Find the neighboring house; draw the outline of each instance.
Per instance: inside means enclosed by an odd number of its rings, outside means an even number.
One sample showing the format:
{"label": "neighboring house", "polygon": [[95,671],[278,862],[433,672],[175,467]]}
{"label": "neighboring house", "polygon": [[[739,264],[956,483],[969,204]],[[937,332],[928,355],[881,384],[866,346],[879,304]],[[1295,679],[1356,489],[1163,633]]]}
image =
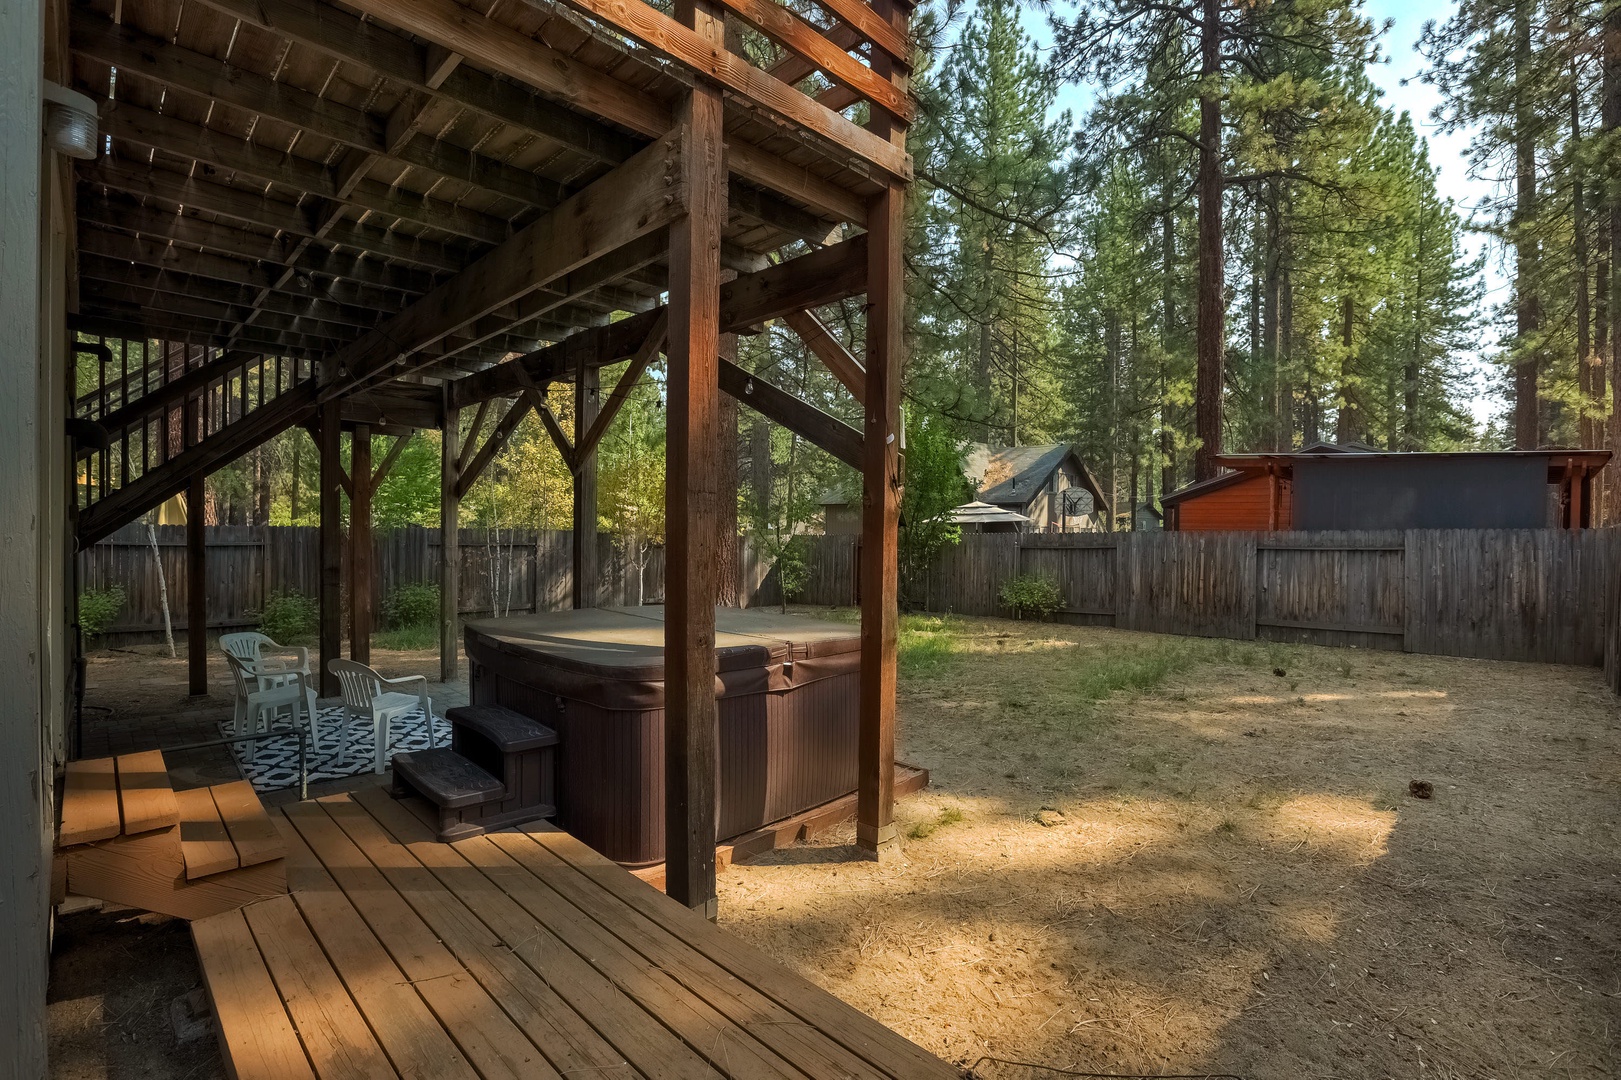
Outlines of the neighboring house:
{"label": "neighboring house", "polygon": [[[964,473],[977,492],[976,500],[955,509],[956,519],[971,531],[1022,531],[1067,532],[1104,531],[1104,494],[1087,467],[1067,444],[992,449],[984,444],[970,444],[964,461]],[[821,499],[826,535],[852,535],[861,532],[861,507],[858,495],[832,488]],[[1012,516],[994,515],[992,511],[1003,511]]]}
{"label": "neighboring house", "polygon": [[1069,444],[992,449],[984,444],[971,444],[965,462],[965,473],[976,489],[977,501],[1029,518],[1025,531],[1062,532],[1103,531],[1108,527],[1103,509],[1107,501],[1094,477]]}
{"label": "neighboring house", "polygon": [[1609,451],[1571,450],[1436,453],[1379,451],[1361,444],[1315,444],[1298,452],[1227,455],[1216,460],[1227,472],[1162,497],[1165,529],[1184,531],[1358,530],[1362,529],[1587,527],[1590,523],[1592,481],[1609,460]]}

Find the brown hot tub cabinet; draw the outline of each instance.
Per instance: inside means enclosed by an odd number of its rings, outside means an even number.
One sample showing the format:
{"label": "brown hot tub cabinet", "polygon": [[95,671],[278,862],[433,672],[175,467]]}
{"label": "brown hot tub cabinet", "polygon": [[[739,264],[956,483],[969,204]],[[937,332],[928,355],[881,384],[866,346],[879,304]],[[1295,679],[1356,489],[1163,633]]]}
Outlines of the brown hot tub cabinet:
{"label": "brown hot tub cabinet", "polygon": [[[649,866],[664,859],[664,709],[663,608],[648,606],[538,614],[469,622],[464,630],[473,704],[509,707],[556,731],[555,790],[557,823],[603,854],[629,866]],[[717,645],[720,763],[717,840],[733,838],[847,795],[857,788],[859,631],[854,625],[749,610],[717,609]]]}

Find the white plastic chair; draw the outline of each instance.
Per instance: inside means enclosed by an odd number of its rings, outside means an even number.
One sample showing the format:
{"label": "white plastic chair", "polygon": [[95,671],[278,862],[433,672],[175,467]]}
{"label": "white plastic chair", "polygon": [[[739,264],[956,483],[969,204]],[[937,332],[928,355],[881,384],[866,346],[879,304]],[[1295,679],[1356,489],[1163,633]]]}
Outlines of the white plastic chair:
{"label": "white plastic chair", "polygon": [[[386,750],[390,742],[390,727],[393,721],[421,707],[427,728],[430,747],[434,741],[433,714],[425,676],[416,676],[388,679],[369,667],[349,660],[333,659],[328,662],[328,669],[338,677],[345,706],[350,717],[371,724],[375,746],[374,773],[384,772]],[[415,686],[416,694],[386,688]]]}
{"label": "white plastic chair", "polygon": [[[254,672],[261,689],[291,681],[290,675],[294,673],[310,676],[308,648],[280,645],[268,636],[257,632],[239,632],[221,635],[218,642],[226,654],[240,659]],[[296,662],[266,663],[266,654],[279,654],[296,658]]]}
{"label": "white plastic chair", "polygon": [[[235,711],[232,724],[232,735],[254,734],[268,730],[283,709],[288,709],[292,726],[308,726],[312,741],[319,740],[319,717],[314,690],[309,687],[302,672],[281,673],[278,677],[280,681],[267,686],[257,677],[252,667],[233,653],[227,652],[227,661],[236,689]],[[250,760],[256,760],[258,743],[250,743]]]}

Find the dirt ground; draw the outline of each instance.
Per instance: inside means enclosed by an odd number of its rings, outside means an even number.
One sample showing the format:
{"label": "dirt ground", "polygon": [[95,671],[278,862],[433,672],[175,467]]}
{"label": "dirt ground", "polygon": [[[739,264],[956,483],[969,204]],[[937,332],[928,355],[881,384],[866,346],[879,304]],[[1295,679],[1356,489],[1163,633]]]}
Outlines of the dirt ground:
{"label": "dirt ground", "polygon": [[[897,806],[902,851],[884,864],[853,861],[851,828],[727,871],[720,878],[722,924],[929,1049],[989,1080],[1053,1075],[984,1058],[1113,1073],[1219,1073],[1250,1077],[1589,1077],[1618,1075],[1621,872],[1621,712],[1596,671],[1309,647],[1203,641],[990,620],[955,620],[941,633],[904,634],[898,756],[932,770],[932,787]],[[1432,784],[1432,799],[1409,795],[1412,780]]]}

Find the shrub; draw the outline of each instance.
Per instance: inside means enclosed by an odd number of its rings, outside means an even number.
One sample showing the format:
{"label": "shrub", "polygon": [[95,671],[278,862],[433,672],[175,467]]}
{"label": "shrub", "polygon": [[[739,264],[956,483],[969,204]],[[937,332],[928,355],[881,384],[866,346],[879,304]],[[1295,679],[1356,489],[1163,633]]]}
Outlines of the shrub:
{"label": "shrub", "polygon": [[382,606],[382,613],[387,624],[392,629],[414,628],[437,625],[440,611],[440,589],[437,583],[414,583],[399,586],[389,593]]}
{"label": "shrub", "polygon": [[315,599],[295,592],[282,591],[273,594],[268,598],[260,615],[259,630],[281,644],[295,644],[306,642],[315,636],[319,621],[319,605]]}
{"label": "shrub", "polygon": [[809,567],[806,560],[802,538],[795,535],[783,548],[779,554],[774,565],[785,604],[799,597],[809,580]]}
{"label": "shrub", "polygon": [[1063,605],[1064,600],[1058,584],[1053,580],[1035,575],[1026,574],[1017,576],[1005,582],[998,593],[1001,604],[1010,609],[1013,619],[1023,618],[1025,613],[1033,613],[1043,619],[1051,618]]}
{"label": "shrub", "polygon": [[121,586],[115,585],[105,590],[87,590],[81,593],[79,599],[79,625],[86,636],[92,638],[100,635],[110,626],[126,602],[126,593]]}

